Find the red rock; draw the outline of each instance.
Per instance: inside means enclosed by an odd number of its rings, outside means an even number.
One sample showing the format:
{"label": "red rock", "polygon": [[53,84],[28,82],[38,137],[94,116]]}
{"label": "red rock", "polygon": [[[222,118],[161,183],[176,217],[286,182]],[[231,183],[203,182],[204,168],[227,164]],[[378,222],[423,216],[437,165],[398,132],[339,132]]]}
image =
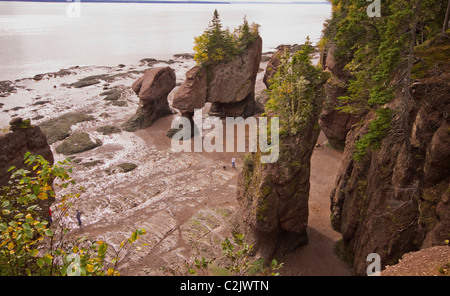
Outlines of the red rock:
{"label": "red rock", "polygon": [[197,109],[201,108],[205,105],[206,101],[207,93],[207,76],[206,71],[203,67],[195,66],[186,73],[186,79],[184,83],[179,87],[175,94],[173,99],[172,106],[177,109],[184,113],[189,112],[193,112]]}

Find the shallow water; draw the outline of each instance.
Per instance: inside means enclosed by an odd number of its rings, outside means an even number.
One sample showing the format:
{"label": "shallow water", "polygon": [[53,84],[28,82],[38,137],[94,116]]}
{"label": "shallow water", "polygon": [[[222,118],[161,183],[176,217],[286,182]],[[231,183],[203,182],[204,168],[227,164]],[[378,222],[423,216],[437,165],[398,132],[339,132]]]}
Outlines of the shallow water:
{"label": "shallow water", "polygon": [[263,51],[269,51],[281,44],[303,43],[308,35],[314,43],[320,38],[323,22],[331,15],[331,5],[325,4],[194,4],[80,3],[79,18],[75,10],[69,10],[71,3],[42,3],[0,2],[0,80],[11,80],[33,76],[39,73],[51,72],[77,65],[97,65],[114,66],[120,63],[129,64],[135,63],[141,59],[151,57],[161,59],[169,59],[173,54],[193,51],[194,36],[201,35],[211,19],[214,9],[218,9],[224,27],[234,28],[240,25],[245,15],[250,23],[255,22],[261,25],[260,32],[264,42]]}

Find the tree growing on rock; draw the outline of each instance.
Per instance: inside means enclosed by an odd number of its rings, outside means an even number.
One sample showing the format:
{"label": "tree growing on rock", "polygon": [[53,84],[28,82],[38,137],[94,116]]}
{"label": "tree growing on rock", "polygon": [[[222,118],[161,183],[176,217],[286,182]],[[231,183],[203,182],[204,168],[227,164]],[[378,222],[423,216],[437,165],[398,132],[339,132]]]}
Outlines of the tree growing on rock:
{"label": "tree growing on rock", "polygon": [[273,112],[280,117],[282,132],[286,132],[289,135],[294,135],[300,130],[303,123],[305,123],[312,112],[314,98],[321,95],[320,87],[324,81],[325,76],[319,68],[313,66],[311,62],[311,55],[314,50],[308,36],[306,42],[298,52],[292,56],[287,49],[281,59],[281,63],[277,72],[271,80],[271,85],[268,91],[270,99],[266,105],[269,112]]}
{"label": "tree growing on rock", "polygon": [[245,17],[244,19],[244,23],[232,33],[227,29],[223,29],[219,14],[216,9],[213,14],[213,17],[208,27],[202,35],[194,38],[195,42],[194,49],[195,53],[194,58],[198,64],[206,66],[220,62],[229,60],[235,56],[243,52],[259,35],[259,25],[255,24],[249,25]]}
{"label": "tree growing on rock", "polygon": [[270,99],[266,104],[267,117],[279,117],[279,158],[275,163],[261,164],[262,150],[247,155],[243,169],[238,178],[237,199],[241,207],[244,232],[250,239],[259,253],[265,258],[273,258],[291,251],[307,242],[308,204],[310,184],[310,159],[319,134],[320,129],[317,123],[322,106],[324,90],[323,86],[328,75],[319,68],[312,65],[311,58],[314,49],[308,39],[300,50],[292,56],[286,51],[274,77],[269,92]]}

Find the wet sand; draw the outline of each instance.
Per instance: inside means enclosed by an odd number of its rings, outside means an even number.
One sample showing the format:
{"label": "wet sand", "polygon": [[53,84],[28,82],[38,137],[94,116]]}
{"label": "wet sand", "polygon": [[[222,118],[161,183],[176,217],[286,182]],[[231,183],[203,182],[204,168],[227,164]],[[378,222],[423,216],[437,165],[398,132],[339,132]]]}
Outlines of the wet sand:
{"label": "wet sand", "polygon": [[[186,263],[192,262],[196,258],[218,258],[214,264],[220,265],[222,251],[219,243],[226,237],[231,237],[229,219],[238,206],[236,198],[237,177],[242,164],[241,153],[222,152],[218,153],[177,153],[172,151],[170,139],[165,136],[176,114],[162,118],[146,129],[132,133],[126,132],[104,135],[96,131],[100,126],[111,125],[119,127],[137,110],[138,99],[129,88],[147,65],[127,65],[123,68],[107,67],[94,67],[74,68],[71,75],[63,76],[44,75],[41,80],[25,79],[13,83],[17,90],[6,97],[1,97],[0,124],[4,128],[12,117],[37,118],[31,122],[37,125],[46,120],[74,111],[92,115],[96,120],[75,124],[71,132],[88,132],[91,138],[101,140],[103,146],[75,155],[73,176],[79,185],[87,188],[75,202],[66,220],[71,230],[70,237],[87,236],[96,240],[104,240],[116,247],[137,228],[145,228],[147,233],[138,240],[138,245],[147,244],[138,251],[131,248],[122,253],[121,271],[123,275],[178,275],[187,273]],[[279,272],[283,275],[350,275],[349,268],[333,254],[333,248],[340,235],[331,229],[329,196],[341,161],[342,153],[327,147],[314,151],[312,158],[310,208],[308,232],[310,243],[282,259],[285,267]],[[106,73],[112,75],[125,72],[129,73],[109,82],[104,82],[79,89],[67,86],[86,76]],[[181,83],[187,70],[194,64],[192,60],[180,59],[173,63],[160,63],[152,66],[172,66],[177,74],[177,83]],[[125,104],[121,106],[105,102],[100,94],[105,88],[124,87],[121,99]],[[136,164],[136,169],[123,173],[117,166],[125,162]],[[76,209],[82,210],[83,227],[78,227],[75,217]],[[62,142],[56,142],[51,147],[57,161],[68,157],[55,152],[55,148]],[[263,72],[259,72],[257,82],[257,92],[261,92]],[[237,159],[237,169],[231,168],[231,159],[234,155]],[[322,133],[318,142],[322,144],[326,141]],[[91,167],[84,164],[99,161]],[[266,64],[262,63],[260,68],[265,69]]]}

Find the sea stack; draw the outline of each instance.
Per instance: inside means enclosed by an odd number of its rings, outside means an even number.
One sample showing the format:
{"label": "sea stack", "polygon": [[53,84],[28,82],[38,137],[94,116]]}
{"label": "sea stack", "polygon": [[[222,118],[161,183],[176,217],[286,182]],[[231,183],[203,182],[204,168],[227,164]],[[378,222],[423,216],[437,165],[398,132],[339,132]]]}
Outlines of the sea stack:
{"label": "sea stack", "polygon": [[147,70],[142,77],[141,77],[133,83],[132,88],[135,93],[139,98],[139,107],[134,116],[125,123],[124,128],[127,131],[135,131],[149,127],[153,122],[162,117],[173,114],[173,113],[169,106],[167,98],[168,95],[176,85],[176,76],[174,70],[169,67],[158,67]]}
{"label": "sea stack", "polygon": [[[248,117],[254,115],[259,109],[255,102],[255,88],[256,78],[259,68],[262,52],[262,38],[258,36],[248,47],[244,52],[234,57],[230,60],[223,61],[216,64],[206,66],[198,65],[189,70],[186,75],[186,79],[176,92],[173,99],[172,107],[180,111],[182,117],[187,117],[192,123],[192,117],[196,109],[201,109],[207,102],[212,104],[208,115],[222,118],[229,117]],[[168,136],[173,135],[173,131],[169,130]]]}

